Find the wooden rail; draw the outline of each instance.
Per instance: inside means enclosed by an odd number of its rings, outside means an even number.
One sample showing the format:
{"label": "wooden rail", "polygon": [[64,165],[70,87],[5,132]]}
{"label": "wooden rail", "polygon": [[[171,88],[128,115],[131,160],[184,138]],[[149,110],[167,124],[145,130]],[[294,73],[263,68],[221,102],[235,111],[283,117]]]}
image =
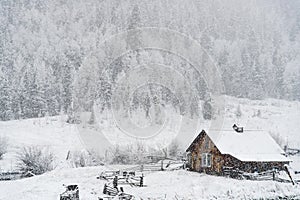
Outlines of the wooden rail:
{"label": "wooden rail", "polygon": [[34,176],[35,175],[31,172],[14,171],[13,171],[11,172],[0,172],[0,181],[15,180],[17,180],[23,178]]}
{"label": "wooden rail", "polygon": [[[271,180],[281,182],[291,183],[291,180],[283,179],[278,177],[279,172],[275,170],[269,170],[264,172],[256,173],[251,173],[245,172],[241,170],[235,169],[231,167],[224,167],[223,170],[223,175],[226,176],[233,178],[240,179],[255,180],[264,181]],[[296,181],[294,182],[298,182],[300,181]],[[292,183],[294,184],[293,181]]]}

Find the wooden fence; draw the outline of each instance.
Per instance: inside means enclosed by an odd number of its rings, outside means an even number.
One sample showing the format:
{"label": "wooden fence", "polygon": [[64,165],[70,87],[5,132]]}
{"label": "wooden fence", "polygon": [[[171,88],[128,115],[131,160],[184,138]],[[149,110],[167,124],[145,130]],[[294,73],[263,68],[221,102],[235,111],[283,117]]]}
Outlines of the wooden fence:
{"label": "wooden fence", "polygon": [[173,170],[175,170],[184,168],[185,163],[181,161],[165,161],[163,160],[157,163],[145,164],[143,164],[136,166],[124,169],[124,171],[133,171],[138,172],[155,171]]}
{"label": "wooden fence", "polygon": [[[261,181],[274,180],[274,181],[290,183],[291,181],[292,180],[284,179],[283,179],[279,177],[278,178],[279,172],[275,170],[270,170],[258,173],[249,173],[230,167],[224,167],[223,170],[223,175],[229,177],[238,179],[257,180]],[[295,181],[298,182],[300,181]]]}
{"label": "wooden fence", "polygon": [[0,181],[15,180],[20,179],[24,177],[24,173],[19,171],[16,171],[12,172],[0,172]]}

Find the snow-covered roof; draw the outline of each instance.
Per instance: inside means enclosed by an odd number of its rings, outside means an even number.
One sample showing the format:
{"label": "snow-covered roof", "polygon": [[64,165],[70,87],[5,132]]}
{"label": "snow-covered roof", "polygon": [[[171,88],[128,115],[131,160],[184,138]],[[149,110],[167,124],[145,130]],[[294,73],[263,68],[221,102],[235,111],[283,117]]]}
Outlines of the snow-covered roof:
{"label": "snow-covered roof", "polygon": [[275,141],[268,133],[264,131],[255,130],[244,130],[243,132],[239,133],[233,130],[228,129],[228,130],[219,131],[215,130],[211,130],[207,132],[202,131],[199,135],[202,133],[206,133],[216,146],[222,154],[228,154],[242,161],[266,161],[264,162],[277,161],[284,162],[291,161],[287,157],[283,156],[284,152],[281,148]]}

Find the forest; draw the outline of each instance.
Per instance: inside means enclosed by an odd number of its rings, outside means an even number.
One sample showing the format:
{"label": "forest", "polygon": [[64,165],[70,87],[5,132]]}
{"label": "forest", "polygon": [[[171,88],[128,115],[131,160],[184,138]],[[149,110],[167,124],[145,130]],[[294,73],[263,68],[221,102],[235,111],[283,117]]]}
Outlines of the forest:
{"label": "forest", "polygon": [[[130,94],[130,88],[123,88],[115,103],[120,107],[132,111],[140,109],[148,116],[150,108],[158,104],[164,106],[169,105],[182,114],[193,118],[203,114],[204,119],[211,119],[210,95],[203,77],[194,75],[193,67],[189,63],[172,53],[154,50],[136,50],[111,61],[109,66],[102,66],[102,61],[96,56],[91,59],[90,55],[98,52],[102,42],[113,35],[136,28],[151,27],[166,28],[188,35],[200,44],[210,56],[220,71],[225,88],[224,94],[235,97],[261,100],[267,98],[294,100],[300,101],[300,2],[295,0],[287,1],[274,0],[270,1],[237,1],[205,0],[201,1],[157,0],[151,1],[85,0],[1,0],[0,5],[0,121],[67,114],[79,111],[91,111],[96,103],[101,111],[112,108],[111,98],[119,79],[138,64],[156,62],[173,67],[184,75],[184,81],[177,83],[176,77],[167,77],[177,90],[176,95],[166,87],[154,84],[143,85]],[[126,45],[132,45],[139,40],[138,35],[133,38],[127,38]],[[105,58],[111,60],[109,49],[101,49],[106,53]],[[204,113],[199,112],[198,105],[203,106]],[[91,66],[97,66],[100,70],[96,71]],[[100,71],[105,68],[105,77]],[[190,92],[189,87],[195,88]]]}

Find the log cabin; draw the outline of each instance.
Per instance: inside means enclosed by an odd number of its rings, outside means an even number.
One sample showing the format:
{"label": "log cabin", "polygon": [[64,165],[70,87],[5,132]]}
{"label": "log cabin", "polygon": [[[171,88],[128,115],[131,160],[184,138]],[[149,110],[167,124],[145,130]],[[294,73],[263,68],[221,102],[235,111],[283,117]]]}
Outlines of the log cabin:
{"label": "log cabin", "polygon": [[191,171],[203,172],[209,174],[224,175],[224,169],[231,168],[250,173],[257,172],[262,172],[276,169],[280,170],[284,169],[284,165],[289,163],[290,161],[284,154],[284,152],[281,148],[269,134],[263,131],[243,130],[243,128],[234,125],[232,129],[220,131],[214,130],[209,130],[207,133],[204,129],[200,133],[194,140],[187,149],[188,165]]}

